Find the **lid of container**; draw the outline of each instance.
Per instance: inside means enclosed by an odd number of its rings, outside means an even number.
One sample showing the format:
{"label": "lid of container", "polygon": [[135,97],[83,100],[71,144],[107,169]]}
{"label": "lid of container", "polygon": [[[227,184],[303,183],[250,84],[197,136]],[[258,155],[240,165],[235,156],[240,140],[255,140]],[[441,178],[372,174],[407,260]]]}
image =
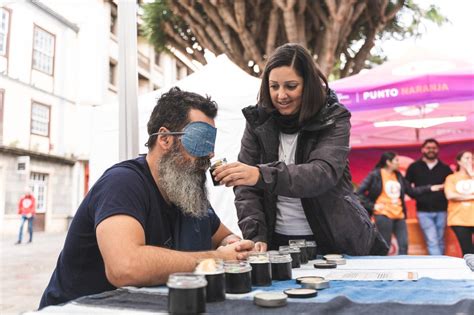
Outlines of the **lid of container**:
{"label": "lid of container", "polygon": [[251,271],[252,269],[248,261],[228,260],[230,261],[224,261],[224,267],[225,273],[242,273]]}
{"label": "lid of container", "polygon": [[185,289],[192,289],[205,287],[207,284],[207,282],[204,275],[200,275],[191,273],[174,273],[169,276],[167,283],[168,288]]}
{"label": "lid of container", "polygon": [[292,258],[291,258],[290,254],[276,254],[270,256],[270,262],[273,263],[290,263],[292,262]]}
{"label": "lid of container", "polygon": [[314,268],[321,269],[332,269],[337,267],[337,264],[333,263],[332,263],[325,261],[326,262],[322,262],[314,263]]}
{"label": "lid of container", "polygon": [[302,288],[306,288],[317,289],[317,290],[329,288],[329,281],[324,279],[305,279],[301,281]]}
{"label": "lid of container", "polygon": [[287,295],[283,293],[279,292],[263,292],[265,293],[261,293],[255,294],[254,299],[254,303],[259,306],[266,307],[278,307],[285,306],[287,303]]}
{"label": "lid of container", "polygon": [[296,283],[299,284],[304,280],[317,281],[325,280],[325,278],[324,277],[316,276],[301,276],[296,278]]}
{"label": "lid of container", "polygon": [[294,253],[300,253],[301,251],[299,247],[295,246],[279,246],[279,251],[281,254]]}
{"label": "lid of container", "polygon": [[294,240],[289,240],[289,245],[292,246],[302,247],[306,247],[306,240],[304,239],[298,239]]}
{"label": "lid of container", "polygon": [[328,259],[338,259],[343,258],[343,255],[339,254],[326,254],[328,255],[324,255],[323,258],[327,260]]}
{"label": "lid of container", "polygon": [[268,263],[270,262],[269,258],[269,254],[266,252],[250,252],[248,258],[248,262],[252,264],[264,263]]}
{"label": "lid of container", "polygon": [[202,274],[207,275],[216,274],[220,274],[224,272],[223,261],[224,260],[220,259],[209,258],[207,259],[199,259],[195,270],[195,274]]}
{"label": "lid of container", "polygon": [[289,296],[287,297],[294,298],[308,298],[317,296],[317,290],[313,289],[299,288],[296,288],[292,289],[288,289],[283,292],[287,295]]}
{"label": "lid of container", "polygon": [[342,258],[336,258],[334,259],[326,259],[327,263],[334,263],[338,265],[342,265],[346,264],[346,259]]}

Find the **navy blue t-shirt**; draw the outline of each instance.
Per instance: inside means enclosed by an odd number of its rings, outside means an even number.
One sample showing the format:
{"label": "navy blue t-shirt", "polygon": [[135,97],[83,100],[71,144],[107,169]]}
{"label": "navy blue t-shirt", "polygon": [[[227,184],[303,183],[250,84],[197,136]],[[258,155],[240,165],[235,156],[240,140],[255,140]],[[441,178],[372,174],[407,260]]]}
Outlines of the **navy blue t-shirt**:
{"label": "navy blue t-shirt", "polygon": [[57,305],[79,297],[116,289],[106,278],[104,263],[98,247],[95,231],[99,223],[110,216],[123,214],[134,217],[143,227],[145,234],[146,244],[184,251],[199,251],[212,249],[212,236],[217,230],[220,224],[220,220],[212,209],[208,209],[208,216],[197,218],[185,215],[177,208],[165,202],[156,185],[144,156],[138,158],[118,163],[107,170],[91,189],[79,207],[69,229],[63,249],[59,256],[56,267],[40,302],[40,308],[50,305]]}

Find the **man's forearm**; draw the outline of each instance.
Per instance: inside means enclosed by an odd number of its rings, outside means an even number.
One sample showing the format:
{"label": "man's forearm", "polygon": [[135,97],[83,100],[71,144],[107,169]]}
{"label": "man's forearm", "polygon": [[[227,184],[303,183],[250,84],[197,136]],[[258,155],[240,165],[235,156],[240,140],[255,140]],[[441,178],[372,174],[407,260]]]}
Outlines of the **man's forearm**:
{"label": "man's forearm", "polygon": [[167,281],[169,274],[177,272],[192,272],[196,265],[198,259],[205,258],[219,258],[217,251],[189,252],[182,252],[154,246],[140,246],[133,255],[129,255],[132,257],[127,264],[126,271],[116,275],[108,275],[108,278],[112,277],[115,286],[146,286],[163,284]]}

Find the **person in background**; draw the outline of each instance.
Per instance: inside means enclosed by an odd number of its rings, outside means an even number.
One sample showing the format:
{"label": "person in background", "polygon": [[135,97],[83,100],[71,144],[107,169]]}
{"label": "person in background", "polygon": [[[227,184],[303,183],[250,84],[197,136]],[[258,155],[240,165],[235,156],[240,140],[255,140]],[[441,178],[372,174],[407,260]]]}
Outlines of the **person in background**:
{"label": "person in background", "polygon": [[[444,255],[445,243],[444,239],[446,224],[446,217],[447,201],[442,191],[432,191],[415,197],[417,209],[417,217],[424,236],[428,251],[430,255]],[[439,147],[439,143],[434,139],[430,138],[425,140],[421,148],[422,158],[412,163],[407,169],[405,178],[416,187],[421,186],[443,184],[447,176],[453,173],[448,166],[438,159]]]}
{"label": "person in background", "polygon": [[246,125],[237,162],[218,167],[213,173],[216,180],[227,186],[234,186],[235,201],[240,227],[245,238],[255,241],[257,250],[278,249],[280,245],[287,245],[290,239],[316,240],[318,253],[344,253],[354,255],[386,255],[388,248],[353,192],[348,163],[351,113],[338,100],[334,92],[329,89],[326,78],[317,67],[313,58],[303,46],[296,44],[286,44],[276,49],[269,58],[263,73],[257,105],[243,108]]}
{"label": "person in background", "polygon": [[473,241],[474,231],[474,182],[473,159],[473,155],[471,151],[462,151],[456,156],[457,167],[456,172],[446,178],[444,191],[448,200],[447,223],[454,232],[460,244],[463,255],[470,254],[474,254],[474,245]]}
{"label": "person in background", "polygon": [[28,243],[31,243],[33,239],[33,223],[36,212],[36,202],[35,198],[32,193],[29,187],[25,193],[20,199],[18,205],[18,214],[21,215],[21,223],[17,242],[14,244],[21,244],[22,242],[24,224],[27,220],[28,224],[28,228],[29,238]]}
{"label": "person in background", "polygon": [[79,297],[111,290],[124,286],[150,286],[164,284],[170,274],[177,272],[192,272],[198,260],[204,258],[219,258],[225,260],[247,259],[247,252],[255,247],[252,241],[241,240],[222,224],[209,203],[205,183],[207,170],[213,155],[217,129],[214,125],[214,119],[217,114],[217,104],[209,98],[174,88],[161,96],[150,117],[148,124],[148,153],[135,159],[124,161],[109,168],[92,187],[79,207],[68,231],[64,246],[50,281],[41,299],[40,307],[61,304]]}
{"label": "person in background", "polygon": [[373,213],[377,227],[383,236],[386,242],[390,245],[392,234],[395,234],[399,247],[399,255],[406,255],[408,252],[408,236],[406,222],[406,207],[404,199],[406,194],[413,196],[420,195],[432,191],[437,191],[442,189],[443,185],[429,185],[413,188],[405,179],[399,171],[399,159],[396,153],[388,151],[383,153],[375,167],[362,182],[356,192],[360,197],[368,210]]}

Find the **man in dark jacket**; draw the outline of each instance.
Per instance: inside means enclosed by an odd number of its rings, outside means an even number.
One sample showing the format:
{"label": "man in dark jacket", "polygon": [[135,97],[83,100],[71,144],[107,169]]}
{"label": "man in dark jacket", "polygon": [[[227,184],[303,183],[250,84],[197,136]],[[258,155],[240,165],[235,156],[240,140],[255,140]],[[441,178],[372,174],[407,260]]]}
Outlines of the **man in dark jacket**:
{"label": "man in dark jacket", "polygon": [[[443,191],[437,191],[435,192],[428,192],[419,196],[415,197],[417,206],[417,215],[420,226],[423,232],[428,249],[429,255],[443,255],[445,246],[444,243],[444,234],[446,226],[447,202]],[[421,150],[423,157],[410,165],[406,173],[406,179],[417,187],[427,185],[443,184],[446,177],[452,173],[451,168],[438,159],[439,144],[436,140],[431,138],[424,141]]]}

